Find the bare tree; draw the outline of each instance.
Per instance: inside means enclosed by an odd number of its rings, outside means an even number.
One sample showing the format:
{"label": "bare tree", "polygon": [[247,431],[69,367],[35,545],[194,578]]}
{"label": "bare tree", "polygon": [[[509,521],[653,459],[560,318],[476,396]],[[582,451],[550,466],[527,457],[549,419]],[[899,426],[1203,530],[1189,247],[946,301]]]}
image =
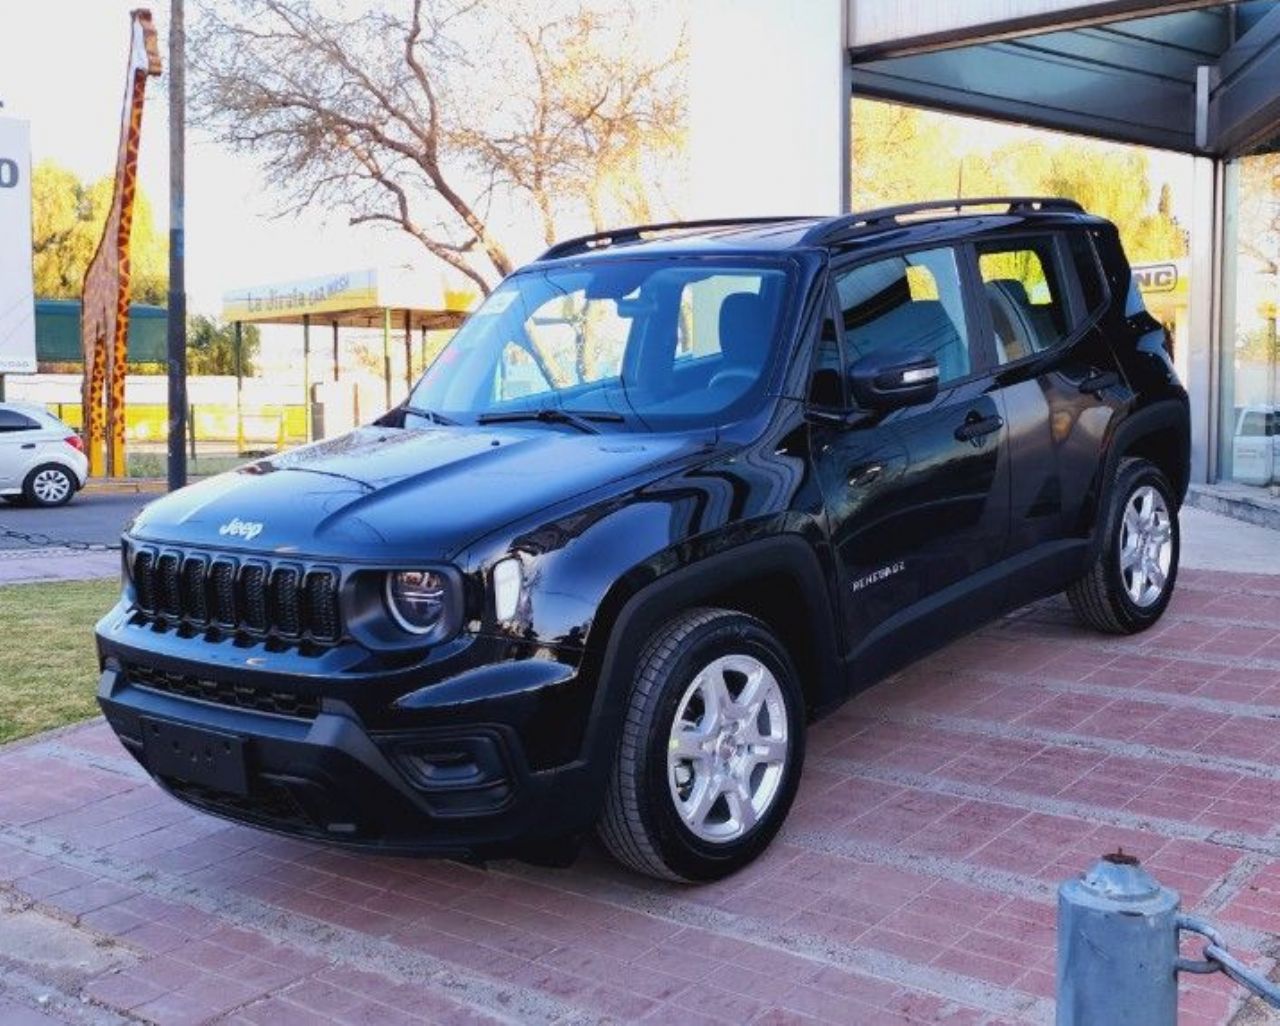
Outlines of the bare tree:
{"label": "bare tree", "polygon": [[319,205],[346,211],[352,224],[380,224],[404,231],[436,257],[471,280],[485,294],[514,264],[496,226],[495,201],[519,208],[531,200],[545,240],[552,241],[565,216],[583,215],[599,228],[610,203],[626,214],[652,201],[641,166],[679,158],[683,120],[680,43],[655,57],[641,57],[627,40],[638,15],[621,0],[557,0],[539,5],[472,0],[401,0],[398,12],[379,5],[352,17],[337,0],[224,0],[206,5],[193,49],[193,108],[197,120],[225,142],[262,159],[270,184],[282,190],[291,211]]}

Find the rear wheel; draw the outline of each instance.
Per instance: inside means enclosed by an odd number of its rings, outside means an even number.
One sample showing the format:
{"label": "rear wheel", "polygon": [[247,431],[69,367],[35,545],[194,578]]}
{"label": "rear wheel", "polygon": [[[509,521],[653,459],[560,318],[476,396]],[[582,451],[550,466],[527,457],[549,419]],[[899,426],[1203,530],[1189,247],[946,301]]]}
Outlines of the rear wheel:
{"label": "rear wheel", "polygon": [[1169,603],[1176,580],[1180,553],[1180,531],[1176,505],[1170,485],[1161,470],[1146,459],[1123,459],[1117,470],[1102,528],[1103,534],[1098,554],[1089,572],[1066,591],[1077,618],[1087,625],[1108,633],[1131,634],[1147,629],[1158,620]]}
{"label": "rear wheel", "polygon": [[785,649],[763,623],[751,617],[727,610],[699,609],[682,614],[660,629],[641,654],[598,834],[617,860],[642,874],[682,881],[704,881],[723,877],[753,860],[768,844],[785,819],[795,793],[803,761],[804,737],[803,701],[795,670]]}
{"label": "rear wheel", "polygon": [[29,473],[24,483],[23,494],[25,500],[28,504],[41,507],[54,507],[63,505],[70,501],[76,490],[76,481],[68,469],[56,464],[47,464],[36,467]]}

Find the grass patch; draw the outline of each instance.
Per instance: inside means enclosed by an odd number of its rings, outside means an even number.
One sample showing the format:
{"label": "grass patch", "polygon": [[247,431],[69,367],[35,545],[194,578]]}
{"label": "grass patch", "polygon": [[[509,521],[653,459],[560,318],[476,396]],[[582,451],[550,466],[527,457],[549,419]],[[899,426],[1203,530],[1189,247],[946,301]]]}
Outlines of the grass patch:
{"label": "grass patch", "polygon": [[0,586],[0,743],[97,715],[95,696],[98,674],[92,626],[114,603],[121,588],[117,579]]}

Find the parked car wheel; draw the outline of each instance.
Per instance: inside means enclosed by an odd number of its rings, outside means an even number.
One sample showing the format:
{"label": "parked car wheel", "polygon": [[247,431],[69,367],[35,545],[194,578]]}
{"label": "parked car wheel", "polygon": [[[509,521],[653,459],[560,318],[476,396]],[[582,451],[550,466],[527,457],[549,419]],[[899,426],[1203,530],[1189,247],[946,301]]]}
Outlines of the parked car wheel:
{"label": "parked car wheel", "polygon": [[622,864],[647,875],[681,881],[705,881],[723,877],[751,861],[774,837],[792,804],[803,763],[804,739],[803,696],[788,652],[765,625],[752,617],[726,610],[695,609],[678,616],[657,632],[641,653],[598,833],[606,847]]}
{"label": "parked car wheel", "polygon": [[27,504],[42,507],[54,507],[64,505],[75,495],[77,483],[69,470],[57,464],[46,464],[35,467],[28,475],[23,485],[23,496]]}
{"label": "parked car wheel", "polygon": [[1180,532],[1177,508],[1169,482],[1157,466],[1144,459],[1130,458],[1120,462],[1109,498],[1098,556],[1087,574],[1069,588],[1067,594],[1074,611],[1083,623],[1106,633],[1131,634],[1147,629],[1159,619],[1169,602],[1176,581],[1180,552]]}

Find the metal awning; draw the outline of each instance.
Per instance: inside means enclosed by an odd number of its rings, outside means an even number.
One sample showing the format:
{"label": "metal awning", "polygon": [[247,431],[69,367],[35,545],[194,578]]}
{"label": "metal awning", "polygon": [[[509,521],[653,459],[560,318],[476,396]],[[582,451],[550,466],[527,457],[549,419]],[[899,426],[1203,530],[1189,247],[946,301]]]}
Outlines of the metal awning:
{"label": "metal awning", "polygon": [[849,43],[854,94],[1196,154],[1231,157],[1250,151],[1275,133],[1280,121],[1280,4],[1275,0],[1209,4],[1201,2],[1141,3],[1130,0],[1073,4],[1020,0],[999,4],[950,5],[928,19],[888,0],[861,0],[852,7]]}

